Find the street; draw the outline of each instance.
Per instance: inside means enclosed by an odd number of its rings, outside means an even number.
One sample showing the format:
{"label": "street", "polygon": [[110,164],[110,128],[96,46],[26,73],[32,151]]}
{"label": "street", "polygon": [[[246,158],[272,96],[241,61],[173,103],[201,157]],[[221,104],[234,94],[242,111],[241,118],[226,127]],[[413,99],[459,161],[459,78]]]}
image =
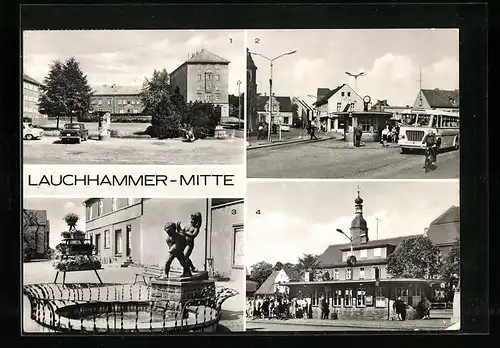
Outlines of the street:
{"label": "street", "polygon": [[448,151],[439,154],[437,160],[437,169],[425,174],[423,167],[424,157],[422,153],[406,154],[401,154],[401,149],[396,146],[384,148],[375,142],[364,147],[356,148],[346,146],[342,141],[332,139],[316,142],[285,145],[255,149],[247,151],[247,177],[252,178],[352,178],[379,179],[432,179],[459,178],[459,151]]}
{"label": "street", "polygon": [[[216,282],[216,286],[226,287],[236,290],[239,294],[226,300],[222,306],[221,319],[219,323],[221,332],[230,331],[242,331],[243,327],[244,313],[243,314],[244,289],[242,289],[243,282],[238,280],[227,282]],[[32,284],[53,283],[56,272],[52,265],[52,261],[41,260],[23,263],[23,284]],[[104,283],[113,284],[126,284],[133,283],[135,274],[139,268],[129,266],[125,268],[107,265],[103,265],[103,269],[98,271],[101,278]],[[66,275],[66,283],[94,283],[98,281],[93,271],[84,271],[80,272],[71,272]],[[25,323],[25,328],[36,329],[37,325],[30,320],[29,315],[29,301],[27,301],[27,297],[23,296],[23,319]],[[59,284],[61,281],[61,276],[59,276]]]}
{"label": "street", "polygon": [[60,143],[58,137],[44,137],[39,140],[23,141],[23,164],[130,164],[163,165],[230,164],[243,164],[244,140],[239,138],[224,140],[213,139],[207,140],[198,140],[193,143],[186,143],[176,139],[161,140],[153,139],[132,139],[112,138],[106,141],[90,140],[78,144]]}

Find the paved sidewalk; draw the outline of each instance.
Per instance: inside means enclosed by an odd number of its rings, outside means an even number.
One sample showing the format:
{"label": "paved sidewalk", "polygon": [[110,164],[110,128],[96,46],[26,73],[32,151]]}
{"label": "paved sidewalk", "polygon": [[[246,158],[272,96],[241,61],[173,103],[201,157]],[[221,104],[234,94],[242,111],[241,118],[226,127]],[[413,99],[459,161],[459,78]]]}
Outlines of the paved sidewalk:
{"label": "paved sidewalk", "polygon": [[337,139],[339,135],[336,133],[327,134],[323,133],[322,135],[317,135],[318,139],[311,140],[309,136],[304,137],[300,139],[296,137],[294,138],[279,140],[273,140],[273,142],[269,143],[265,140],[253,141],[247,141],[247,150],[257,149],[271,147],[287,145],[293,144],[304,143],[308,143],[321,142],[321,141]]}
{"label": "paved sidewalk", "polygon": [[248,322],[265,324],[269,323],[287,325],[325,326],[346,327],[364,329],[408,330],[412,331],[419,330],[425,331],[430,330],[444,330],[450,327],[452,324],[450,319],[411,320],[403,321],[392,321],[386,320],[382,321],[360,320],[331,320],[309,319],[290,319],[286,320],[268,319],[247,319]]}

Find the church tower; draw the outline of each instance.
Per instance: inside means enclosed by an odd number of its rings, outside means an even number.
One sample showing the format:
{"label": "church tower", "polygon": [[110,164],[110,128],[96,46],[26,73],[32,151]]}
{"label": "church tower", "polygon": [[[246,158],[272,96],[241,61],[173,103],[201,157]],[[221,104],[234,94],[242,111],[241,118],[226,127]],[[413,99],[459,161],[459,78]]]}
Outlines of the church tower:
{"label": "church tower", "polygon": [[369,241],[368,234],[367,222],[363,217],[363,200],[360,196],[359,188],[358,190],[358,195],[354,202],[355,202],[355,216],[352,221],[350,231],[352,240],[354,245],[359,244],[367,243]]}

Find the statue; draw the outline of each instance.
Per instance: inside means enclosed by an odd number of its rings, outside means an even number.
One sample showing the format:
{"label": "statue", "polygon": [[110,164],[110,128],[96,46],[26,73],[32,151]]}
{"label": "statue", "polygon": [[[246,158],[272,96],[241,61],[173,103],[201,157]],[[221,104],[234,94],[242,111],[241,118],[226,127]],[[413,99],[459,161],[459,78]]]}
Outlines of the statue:
{"label": "statue", "polygon": [[169,222],[165,225],[164,230],[168,234],[166,241],[169,248],[169,256],[165,264],[164,273],[164,277],[168,278],[171,264],[176,257],[183,268],[183,272],[181,277],[191,277],[196,270],[190,258],[192,252],[194,248],[194,240],[199,233],[202,221],[201,213],[198,212],[191,215],[191,222],[186,226],[182,226],[180,222],[175,223]]}

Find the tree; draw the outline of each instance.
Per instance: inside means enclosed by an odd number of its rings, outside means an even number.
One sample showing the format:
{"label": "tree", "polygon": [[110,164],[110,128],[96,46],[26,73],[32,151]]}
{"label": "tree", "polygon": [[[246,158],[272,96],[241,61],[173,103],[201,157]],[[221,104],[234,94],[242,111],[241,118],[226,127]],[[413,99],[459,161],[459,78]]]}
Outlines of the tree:
{"label": "tree", "polygon": [[171,101],[181,116],[185,116],[187,113],[187,105],[185,100],[180,91],[179,85],[178,87],[177,85],[171,97]]}
{"label": "tree", "polygon": [[300,272],[307,271],[311,269],[315,269],[318,265],[318,261],[319,255],[308,254],[304,254],[302,258],[299,257],[297,265],[297,267]]}
{"label": "tree", "polygon": [[59,60],[54,61],[49,70],[48,75],[44,78],[44,82],[41,91],[40,99],[38,108],[40,113],[57,118],[57,128],[59,128],[59,117],[69,115],[72,123],[74,114],[81,115],[92,110],[91,102],[92,90],[88,83],[87,78],[80,68],[79,63],[74,57],[67,59],[64,64]]}
{"label": "tree", "polygon": [[[458,237],[455,242],[444,259],[443,258],[440,273],[440,278],[448,284],[447,289],[448,289],[447,294],[448,299],[452,301],[454,292],[453,294],[452,288],[453,282],[458,281],[460,274],[460,240]],[[456,275],[458,279],[453,277]]]}
{"label": "tree", "polygon": [[438,275],[441,267],[439,257],[440,250],[432,242],[427,236],[417,236],[403,239],[393,252],[387,257],[387,270],[391,276],[399,278],[422,278],[429,279]]}
{"label": "tree", "polygon": [[23,241],[23,247],[24,259],[27,260],[31,259],[32,254],[38,252],[39,232],[43,225],[40,224],[36,211],[31,210],[23,209],[23,235],[22,233]]}
{"label": "tree", "polygon": [[182,117],[178,109],[180,102],[177,101],[177,96],[172,93],[169,81],[169,75],[165,68],[161,71],[154,70],[153,75],[150,79],[145,79],[140,93],[140,97],[145,108],[144,112],[148,113],[152,116],[151,125],[156,132],[152,135],[161,137],[170,138],[179,136]]}
{"label": "tree", "polygon": [[250,278],[258,283],[257,287],[258,289],[271,274],[273,271],[273,265],[267,262],[263,261],[261,261],[251,266],[252,269],[250,274]]}
{"label": "tree", "polygon": [[206,133],[214,133],[215,127],[219,124],[221,116],[221,108],[211,103],[206,103],[197,101],[195,102],[189,102],[187,109],[187,113],[183,121],[185,123],[195,128],[195,134],[198,138],[199,136],[197,133],[201,132]]}
{"label": "tree", "polygon": [[293,126],[297,128],[301,128],[302,124],[301,119],[298,113],[298,105],[296,104],[292,104],[292,114]]}

